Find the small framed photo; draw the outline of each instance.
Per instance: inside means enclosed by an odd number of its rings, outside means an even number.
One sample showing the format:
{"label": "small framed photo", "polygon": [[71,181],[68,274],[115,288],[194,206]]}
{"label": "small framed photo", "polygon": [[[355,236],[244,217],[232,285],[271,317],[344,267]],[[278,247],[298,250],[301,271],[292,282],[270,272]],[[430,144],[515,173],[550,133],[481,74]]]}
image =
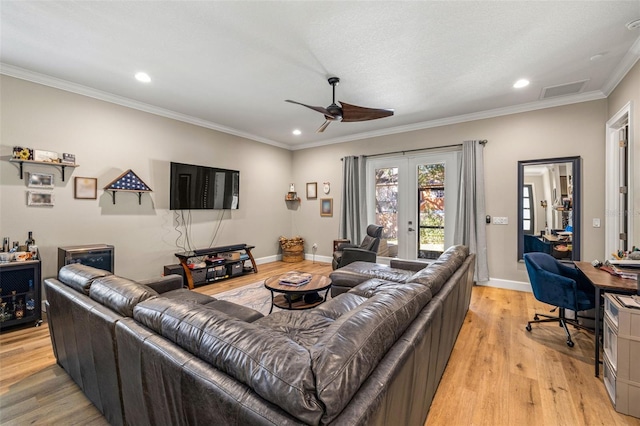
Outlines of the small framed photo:
{"label": "small framed photo", "polygon": [[46,173],[28,173],[28,179],[27,183],[28,187],[33,188],[50,188],[48,189],[54,188],[54,175]]}
{"label": "small framed photo", "polygon": [[51,192],[32,191],[28,191],[27,196],[27,205],[32,206],[54,206],[54,194]]}
{"label": "small framed photo", "polygon": [[333,209],[333,199],[331,198],[322,198],[320,204],[320,216],[323,217],[332,217]]}
{"label": "small framed photo", "polygon": [[307,199],[316,199],[317,197],[317,182],[313,182],[311,183],[307,183],[306,186],[306,195]]}
{"label": "small framed photo", "polygon": [[83,177],[74,177],[74,199],[97,199],[97,178]]}

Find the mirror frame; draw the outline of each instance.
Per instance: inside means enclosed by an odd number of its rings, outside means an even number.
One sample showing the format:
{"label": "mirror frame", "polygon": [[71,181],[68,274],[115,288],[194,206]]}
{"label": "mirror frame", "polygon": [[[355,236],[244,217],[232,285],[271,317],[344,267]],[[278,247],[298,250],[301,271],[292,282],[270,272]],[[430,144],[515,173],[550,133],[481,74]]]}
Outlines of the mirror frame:
{"label": "mirror frame", "polygon": [[524,175],[524,167],[528,165],[557,164],[556,163],[572,163],[573,189],[573,198],[572,200],[573,210],[572,256],[569,261],[580,261],[581,245],[581,164],[582,160],[580,156],[574,156],[572,157],[563,157],[522,161],[518,161],[518,210],[517,214],[518,220],[517,225],[518,251],[517,249],[518,261],[523,261],[524,243],[524,233],[522,228],[523,218],[523,197]]}

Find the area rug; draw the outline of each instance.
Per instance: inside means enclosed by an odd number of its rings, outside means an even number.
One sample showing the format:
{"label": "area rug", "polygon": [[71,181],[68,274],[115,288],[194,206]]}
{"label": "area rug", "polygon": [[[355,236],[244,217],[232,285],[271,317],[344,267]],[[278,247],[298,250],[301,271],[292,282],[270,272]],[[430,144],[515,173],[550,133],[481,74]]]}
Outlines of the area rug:
{"label": "area rug", "polygon": [[215,299],[224,300],[246,306],[258,311],[264,315],[268,314],[271,307],[271,300],[270,291],[264,287],[264,279],[255,283],[249,284],[245,286],[219,293],[214,295]]}

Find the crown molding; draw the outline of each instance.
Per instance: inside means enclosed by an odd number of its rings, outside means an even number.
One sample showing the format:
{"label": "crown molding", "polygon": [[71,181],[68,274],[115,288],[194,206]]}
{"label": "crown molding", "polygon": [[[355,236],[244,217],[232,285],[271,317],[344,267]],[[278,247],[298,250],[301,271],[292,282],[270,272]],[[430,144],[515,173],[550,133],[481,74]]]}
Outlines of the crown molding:
{"label": "crown molding", "polygon": [[603,86],[602,92],[608,97],[636,63],[640,58],[640,37],[638,37],[634,43],[624,56],[616,70],[612,73],[610,77]]}
{"label": "crown molding", "polygon": [[291,149],[289,145],[227,127],[205,120],[150,105],[145,103],[132,100],[128,98],[112,94],[61,79],[49,76],[0,62],[0,74],[36,83],[85,96],[134,109],[198,126],[244,138],[285,149]]}
{"label": "crown molding", "polygon": [[515,106],[500,108],[417,123],[374,131],[366,132],[315,142],[293,145],[275,141],[194,117],[157,107],[60,79],[6,64],[0,62],[0,74],[6,75],[123,106],[149,113],[240,137],[258,142],[293,151],[311,148],[409,132],[520,113],[590,101],[606,98],[633,66],[640,56],[640,38],[638,38],[606,86],[607,91],[595,91],[536,101]]}

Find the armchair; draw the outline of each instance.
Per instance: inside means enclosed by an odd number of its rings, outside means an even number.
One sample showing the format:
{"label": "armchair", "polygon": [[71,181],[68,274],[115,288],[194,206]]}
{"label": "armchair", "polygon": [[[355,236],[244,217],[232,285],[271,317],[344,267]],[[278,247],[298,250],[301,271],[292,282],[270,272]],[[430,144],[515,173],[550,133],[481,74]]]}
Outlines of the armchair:
{"label": "armchair", "polygon": [[332,266],[334,270],[356,261],[363,261],[375,263],[378,249],[382,233],[383,228],[384,227],[372,224],[367,227],[367,234],[359,246],[352,244],[343,243],[338,246],[338,250],[333,253],[333,259]]}
{"label": "armchair", "polygon": [[[535,313],[533,320],[528,322],[526,330],[530,332],[532,323],[553,322],[559,322],[564,329],[567,339],[566,344],[570,347],[574,346],[571,336],[567,327],[567,323],[582,329],[590,329],[578,322],[578,312],[593,309],[595,305],[595,289],[575,267],[564,265],[549,254],[538,252],[536,253],[527,253],[523,256],[535,298],[540,301],[558,307],[551,310],[552,312],[559,308],[559,313],[557,317]],[[576,319],[565,318],[565,308],[576,312]],[[541,315],[544,319],[538,319]]]}

